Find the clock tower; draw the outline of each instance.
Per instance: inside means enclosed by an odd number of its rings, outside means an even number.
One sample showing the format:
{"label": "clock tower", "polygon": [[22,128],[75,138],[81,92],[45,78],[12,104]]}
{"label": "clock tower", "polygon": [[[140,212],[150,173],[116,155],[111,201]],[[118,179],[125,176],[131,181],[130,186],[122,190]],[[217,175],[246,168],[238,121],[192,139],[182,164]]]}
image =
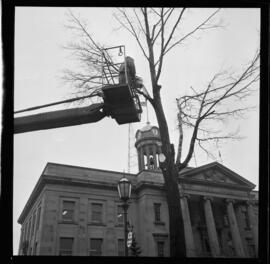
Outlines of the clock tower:
{"label": "clock tower", "polygon": [[146,170],[155,170],[159,169],[158,156],[161,152],[161,141],[160,137],[159,128],[155,126],[150,125],[149,121],[148,123],[147,121],[147,125],[141,129],[138,130],[135,135],[136,139],[135,146],[137,150],[138,156],[138,161],[139,171]]}

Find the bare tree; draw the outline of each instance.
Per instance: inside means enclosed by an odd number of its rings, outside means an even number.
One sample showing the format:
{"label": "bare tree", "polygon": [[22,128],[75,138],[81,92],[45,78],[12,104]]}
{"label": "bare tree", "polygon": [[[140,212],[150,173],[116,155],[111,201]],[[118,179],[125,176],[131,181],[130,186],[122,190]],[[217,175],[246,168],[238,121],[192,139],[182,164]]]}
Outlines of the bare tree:
{"label": "bare tree", "polygon": [[[250,97],[257,90],[255,86],[255,90],[253,84],[259,80],[259,53],[256,52],[255,56],[246,67],[241,72],[232,74],[227,71],[220,72],[214,75],[207,86],[203,91],[198,92],[191,86],[192,95],[186,95],[176,99],[178,110],[178,116],[179,140],[176,163],[180,171],[186,167],[191,158],[194,151],[195,142],[210,158],[214,158],[213,154],[209,151],[205,145],[213,141],[218,147],[219,141],[230,140],[237,140],[242,138],[237,131],[232,131],[225,133],[224,130],[213,130],[213,123],[224,122],[230,118],[243,118],[248,111],[254,109],[255,107],[246,104],[246,99]],[[188,153],[185,159],[181,162],[183,139],[183,126],[186,128],[193,128],[192,136],[190,142]]]}
{"label": "bare tree", "polygon": [[[204,147],[205,143],[213,141],[218,142],[224,139],[238,139],[239,137],[234,133],[223,134],[207,128],[207,122],[212,121],[219,122],[231,116],[240,116],[251,108],[238,104],[232,109],[228,109],[224,106],[226,102],[236,99],[242,101],[253,93],[253,84],[259,80],[258,68],[259,54],[254,57],[246,68],[237,75],[224,71],[216,74],[210,81],[208,86],[202,91],[192,88],[192,94],[177,98],[179,137],[178,149],[176,154],[170,139],[168,126],[162,103],[160,91],[162,87],[159,83],[166,55],[173,49],[191,38],[203,32],[217,28],[222,26],[215,19],[220,9],[216,9],[199,23],[185,30],[185,20],[186,8],[119,8],[115,16],[120,25],[134,37],[148,63],[151,80],[151,94],[138,90],[151,104],[155,112],[160,132],[162,144],[162,151],[166,158],[161,168],[164,178],[164,184],[169,212],[170,250],[170,256],[177,257],[185,257],[186,253],[183,224],[180,201],[179,180],[179,174],[188,164],[193,154],[196,143],[209,154],[212,154]],[[83,24],[73,15],[71,15],[76,30],[83,34],[82,46],[70,45],[82,63],[96,69],[93,65],[93,53],[99,53],[101,46],[95,43]],[[79,83],[79,88],[83,87],[91,89],[88,85],[99,75],[89,70],[86,76],[68,74],[72,80]],[[188,127],[193,130],[189,145],[188,155],[183,159],[182,149],[184,137],[183,130]]]}

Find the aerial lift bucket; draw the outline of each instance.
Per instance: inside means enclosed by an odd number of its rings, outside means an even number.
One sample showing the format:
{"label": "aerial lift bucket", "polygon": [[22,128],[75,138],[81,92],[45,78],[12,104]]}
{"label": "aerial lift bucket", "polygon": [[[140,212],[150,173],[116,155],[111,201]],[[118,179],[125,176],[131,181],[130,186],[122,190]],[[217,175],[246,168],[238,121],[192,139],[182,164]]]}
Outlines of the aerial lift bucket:
{"label": "aerial lift bucket", "polygon": [[[135,90],[129,82],[129,75],[127,62],[125,52],[125,46],[117,46],[112,48],[102,49],[102,59],[103,63],[102,70],[102,79],[103,87],[102,87],[104,103],[104,109],[106,113],[116,120],[118,124],[124,124],[129,123],[136,122],[140,121],[142,109],[141,108],[140,102]],[[111,55],[113,50],[119,51],[118,56],[122,57],[122,61],[114,63],[112,61]],[[123,74],[124,71],[125,78],[120,79],[120,74]],[[134,66],[134,73],[135,71],[135,64]]]}

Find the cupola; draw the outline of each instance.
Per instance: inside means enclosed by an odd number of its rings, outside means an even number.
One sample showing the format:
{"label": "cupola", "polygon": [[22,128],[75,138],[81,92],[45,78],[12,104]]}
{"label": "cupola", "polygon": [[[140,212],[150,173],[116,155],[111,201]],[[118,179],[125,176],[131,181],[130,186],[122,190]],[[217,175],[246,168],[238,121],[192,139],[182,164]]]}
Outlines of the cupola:
{"label": "cupola", "polygon": [[138,161],[139,171],[146,170],[155,170],[159,169],[158,156],[161,152],[161,142],[159,128],[156,126],[152,126],[148,121],[146,125],[147,126],[145,126],[137,131],[135,136],[136,138],[135,146],[137,150],[138,156]]}

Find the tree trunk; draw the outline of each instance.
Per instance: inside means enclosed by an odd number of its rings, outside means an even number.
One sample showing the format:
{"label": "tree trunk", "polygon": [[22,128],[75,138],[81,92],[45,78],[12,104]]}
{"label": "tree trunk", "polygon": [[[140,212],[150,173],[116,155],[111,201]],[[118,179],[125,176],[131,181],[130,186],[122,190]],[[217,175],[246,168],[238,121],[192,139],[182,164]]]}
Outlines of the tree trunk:
{"label": "tree trunk", "polygon": [[170,243],[170,256],[175,257],[186,257],[186,250],[184,233],[183,224],[182,214],[180,202],[180,198],[177,179],[178,177],[178,170],[174,164],[166,165],[166,171],[163,171],[165,182],[165,186],[169,215],[169,221]]}
{"label": "tree trunk", "polygon": [[[158,121],[162,144],[162,151],[166,158],[162,170],[165,184],[164,185],[167,198],[168,209],[169,213],[169,222],[170,244],[170,257],[186,257],[186,252],[183,223],[181,207],[180,202],[180,198],[178,186],[178,170],[174,160],[175,153],[170,141],[167,123],[163,109],[159,92],[154,93],[154,107]],[[155,88],[154,91],[158,91]]]}

